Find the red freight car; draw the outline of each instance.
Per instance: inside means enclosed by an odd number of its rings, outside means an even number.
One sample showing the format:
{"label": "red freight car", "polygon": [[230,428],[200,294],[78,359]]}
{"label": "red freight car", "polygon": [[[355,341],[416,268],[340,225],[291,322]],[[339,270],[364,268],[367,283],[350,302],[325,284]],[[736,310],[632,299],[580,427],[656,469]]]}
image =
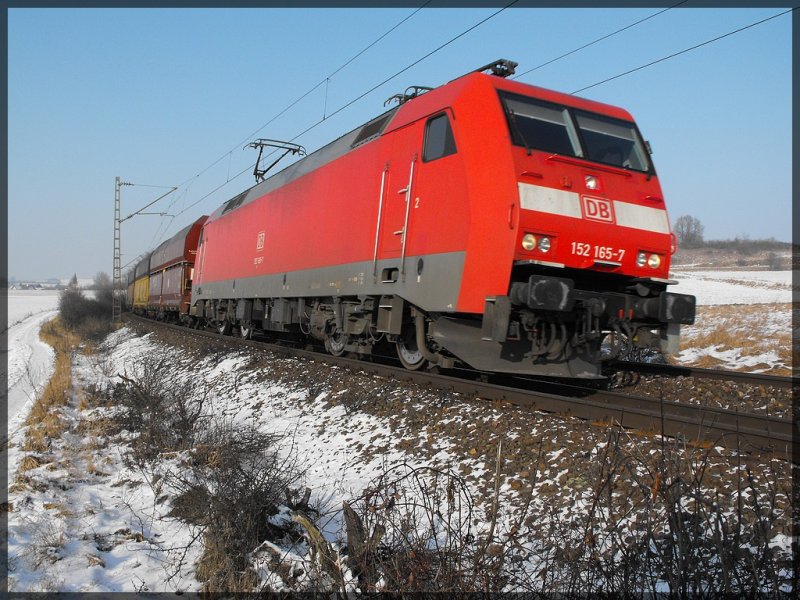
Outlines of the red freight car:
{"label": "red freight car", "polygon": [[150,267],[148,313],[156,318],[175,320],[188,313],[193,275],[193,271],[198,242],[202,226],[208,217],[202,216],[192,224],[183,229],[157,247],[152,253]]}
{"label": "red freight car", "polygon": [[323,340],[331,353],[370,353],[379,337],[395,343],[400,360],[409,368],[460,361],[482,370],[574,377],[598,377],[604,338],[614,354],[638,346],[675,350],[679,324],[694,322],[694,297],[667,293],[670,257],[674,243],[659,182],[644,142],[630,114],[622,109],[505,79],[516,63],[501,61],[488,66],[496,75],[474,72],[423,94],[404,95],[399,105],[223,204],[205,223],[200,240],[191,315],[225,332],[236,326],[246,336],[253,330],[294,331]]}

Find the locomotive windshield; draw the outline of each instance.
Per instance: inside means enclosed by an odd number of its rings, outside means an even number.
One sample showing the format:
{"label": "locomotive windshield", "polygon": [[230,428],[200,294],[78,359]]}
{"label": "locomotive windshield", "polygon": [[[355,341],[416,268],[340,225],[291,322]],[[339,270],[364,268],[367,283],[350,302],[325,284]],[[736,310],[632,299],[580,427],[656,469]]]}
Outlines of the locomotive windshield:
{"label": "locomotive windshield", "polygon": [[565,107],[523,96],[501,92],[500,96],[508,121],[514,145],[580,158],[622,168],[645,172],[650,171],[650,166],[644,146],[633,123],[593,113]]}

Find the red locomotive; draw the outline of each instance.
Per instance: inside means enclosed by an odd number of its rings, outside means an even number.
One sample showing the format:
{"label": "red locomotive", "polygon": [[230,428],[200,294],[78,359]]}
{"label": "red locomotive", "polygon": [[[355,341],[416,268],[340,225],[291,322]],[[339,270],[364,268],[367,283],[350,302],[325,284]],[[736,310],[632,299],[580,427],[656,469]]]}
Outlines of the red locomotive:
{"label": "red locomotive", "polygon": [[450,368],[457,362],[485,371],[588,378],[599,377],[601,360],[635,347],[676,351],[680,324],[694,322],[695,297],[667,292],[670,258],[675,245],[659,183],[645,143],[629,113],[619,108],[508,80],[516,63],[501,60],[432,90],[416,88],[399,97],[397,106],[229,200],[206,220],[200,236],[188,320],[248,337],[255,330],[310,336],[324,342],[328,352],[370,354],[381,339],[395,344],[400,361],[411,370],[432,364]]}

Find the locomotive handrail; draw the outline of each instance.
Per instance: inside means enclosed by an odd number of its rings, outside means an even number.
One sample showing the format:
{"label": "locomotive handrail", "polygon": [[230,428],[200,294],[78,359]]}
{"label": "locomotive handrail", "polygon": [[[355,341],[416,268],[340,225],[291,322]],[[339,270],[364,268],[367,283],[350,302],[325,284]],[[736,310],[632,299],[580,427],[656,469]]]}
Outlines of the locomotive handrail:
{"label": "locomotive handrail", "polygon": [[385,188],[385,181],[389,166],[387,162],[384,168],[381,178],[381,184],[379,198],[379,203],[376,227],[375,240],[373,259],[373,278],[377,280],[377,264],[378,248],[382,218],[383,207]]}
{"label": "locomotive handrail", "polygon": [[402,236],[401,261],[401,276],[405,279],[405,261],[408,232],[408,226],[410,213],[411,195],[414,173],[414,168],[417,160],[417,156],[415,153],[411,162],[409,178],[408,184],[405,190],[406,211]]}

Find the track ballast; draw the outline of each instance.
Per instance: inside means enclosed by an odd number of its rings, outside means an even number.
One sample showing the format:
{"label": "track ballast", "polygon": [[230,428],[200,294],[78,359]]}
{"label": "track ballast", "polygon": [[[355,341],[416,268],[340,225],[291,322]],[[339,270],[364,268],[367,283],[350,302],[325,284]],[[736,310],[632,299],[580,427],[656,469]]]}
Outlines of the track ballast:
{"label": "track ballast", "polygon": [[[468,371],[441,373],[426,371],[410,371],[402,367],[377,362],[344,357],[336,357],[326,353],[255,340],[221,335],[215,332],[189,329],[181,326],[128,315],[133,321],[153,327],[171,328],[188,335],[210,338],[229,345],[270,351],[287,356],[299,357],[441,390],[454,392],[546,412],[576,417],[598,423],[615,424],[622,427],[680,439],[692,444],[721,446],[755,454],[768,453],[786,457],[791,457],[793,421],[785,418],[693,404],[588,387],[507,377],[502,383],[487,381],[485,374]],[[780,386],[797,384],[796,378],[781,378],[762,375],[749,380],[742,373],[677,367],[673,374]],[[643,365],[636,363],[619,363],[627,369],[672,374],[661,365]]]}

